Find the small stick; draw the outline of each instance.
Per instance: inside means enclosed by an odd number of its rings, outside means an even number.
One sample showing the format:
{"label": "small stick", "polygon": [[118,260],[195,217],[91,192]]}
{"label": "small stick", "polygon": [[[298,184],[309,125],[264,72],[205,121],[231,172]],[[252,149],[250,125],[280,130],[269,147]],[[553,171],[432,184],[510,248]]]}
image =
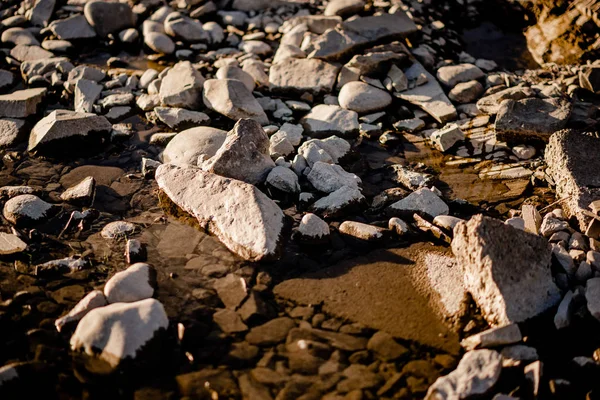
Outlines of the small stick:
{"label": "small stick", "polygon": [[553,206],[571,198],[573,196],[567,196],[567,197],[560,199],[539,210],[540,213],[544,212],[544,211]]}

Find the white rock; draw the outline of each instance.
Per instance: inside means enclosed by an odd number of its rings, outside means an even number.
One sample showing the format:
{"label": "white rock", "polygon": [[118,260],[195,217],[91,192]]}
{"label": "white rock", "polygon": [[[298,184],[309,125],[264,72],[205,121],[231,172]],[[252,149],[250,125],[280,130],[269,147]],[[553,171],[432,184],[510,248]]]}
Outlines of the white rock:
{"label": "white rock", "polygon": [[309,166],[312,167],[317,162],[334,163],[338,163],[340,159],[350,151],[351,147],[349,143],[345,140],[336,136],[331,136],[325,139],[312,139],[303,143],[298,150],[298,154],[304,157]]}
{"label": "white rock", "polygon": [[104,226],[101,232],[101,236],[106,239],[120,239],[133,234],[137,228],[135,224],[124,221],[114,221]]}
{"label": "white rock", "polygon": [[307,177],[308,181],[319,191],[327,193],[331,193],[345,186],[358,189],[362,183],[359,177],[354,174],[346,172],[343,168],[338,165],[324,163],[319,161],[313,165],[310,172]]}
{"label": "white rock", "polygon": [[58,332],[60,332],[65,325],[69,323],[78,321],[86,315],[90,311],[96,308],[106,306],[108,303],[102,291],[98,290],[93,290],[78,302],[76,306],[65,315],[59,318],[55,321],[55,325]]}
{"label": "white rock", "polygon": [[359,113],[367,113],[381,110],[390,105],[392,101],[391,95],[387,92],[360,81],[346,83],[341,89],[338,97],[340,106],[346,109],[355,111]]}
{"label": "white rock", "polygon": [[300,193],[300,186],[298,182],[298,177],[291,169],[281,166],[277,166],[273,168],[267,177],[266,182],[270,185],[284,192],[291,193]]}
{"label": "white rock", "polygon": [[461,341],[461,346],[468,351],[478,348],[488,348],[508,345],[520,342],[522,339],[522,334],[517,324],[511,324],[500,327],[492,328],[468,337]]}
{"label": "white rock", "polygon": [[167,54],[172,54],[175,50],[175,44],[170,37],[163,33],[159,32],[150,32],[144,35],[144,43],[151,49],[157,53]]}
{"label": "white rock", "polygon": [[353,221],[344,221],[339,227],[339,233],[358,239],[371,242],[378,241],[384,238],[384,236],[387,231],[386,229],[372,225],[362,223]]}
{"label": "white rock", "polygon": [[499,379],[502,368],[502,357],[497,351],[484,349],[471,351],[466,353],[461,360],[456,370],[445,376],[438,378],[428,390],[426,399],[446,400],[465,399],[476,396],[480,396],[488,393]]}
{"label": "white rock", "polygon": [[330,232],[328,224],[316,215],[311,213],[306,213],[302,218],[298,227],[298,232],[305,237],[310,238],[314,238],[318,239],[329,236]]}
{"label": "white rock", "polygon": [[231,119],[236,120],[243,118],[247,118],[254,119],[262,125],[268,125],[269,121],[263,109],[251,93],[241,81],[229,79],[211,79],[204,83],[203,99],[205,106]]}
{"label": "white rock", "polygon": [[93,309],[82,318],[70,340],[70,344],[73,351],[81,351],[89,356],[97,357],[107,363],[110,367],[115,368],[124,360],[128,358],[135,359],[142,347],[154,337],[159,330],[167,329],[169,321],[161,303],[154,299],[148,299],[137,302],[131,303],[117,303]]}
{"label": "white rock", "polygon": [[219,68],[216,73],[216,77],[219,79],[235,79],[243,82],[246,87],[250,92],[254,91],[255,87],[255,82],[253,77],[249,74],[240,68],[234,65],[230,64]]}
{"label": "white rock", "polygon": [[0,117],[20,118],[24,118],[36,113],[38,106],[42,101],[47,91],[47,88],[32,88],[30,89],[20,90],[7,94],[0,95]]}
{"label": "white rock", "polygon": [[302,118],[301,122],[307,135],[314,137],[326,137],[332,135],[339,135],[345,137],[353,137],[357,135],[359,131],[358,115],[355,111],[346,110],[338,106],[321,104],[314,107],[311,112]]}
{"label": "white rock", "polygon": [[409,232],[409,227],[407,223],[401,219],[397,217],[392,217],[388,222],[388,228],[393,231],[396,232],[397,235],[401,236]]}
{"label": "white rock", "polygon": [[517,145],[512,148],[512,150],[513,154],[519,158],[519,159],[526,160],[530,159],[534,157],[536,153],[536,151],[535,147],[528,145]]}
{"label": "white rock", "polygon": [[457,65],[447,66],[438,69],[437,76],[440,82],[451,88],[455,87],[458,83],[476,80],[485,77],[485,73],[475,65],[471,64],[461,64]]}
{"label": "white rock", "polygon": [[439,215],[434,218],[433,223],[438,226],[444,228],[448,230],[453,231],[454,227],[460,222],[464,220],[463,219],[451,216],[445,215]]}
{"label": "white rock", "polygon": [[199,71],[195,69],[189,61],[181,61],[174,65],[166,74],[162,79],[160,90],[160,95],[161,101],[165,106],[180,107],[195,110],[202,104],[202,99],[203,87],[205,80]]}
{"label": "white rock", "polygon": [[85,178],[77,184],[69,188],[63,192],[60,196],[62,200],[69,202],[78,203],[89,204],[93,198],[95,190],[96,184],[95,179],[90,176]]}
{"label": "white rock", "polygon": [[154,111],[159,120],[168,126],[172,129],[177,130],[183,128],[188,128],[203,125],[207,125],[211,122],[209,116],[202,112],[194,111],[176,107],[155,107]]}
{"label": "white rock", "polygon": [[514,227],[515,228],[522,230],[525,230],[525,222],[523,218],[518,217],[514,217],[506,220],[505,223]]}
{"label": "white rock", "polygon": [[197,127],[185,130],[177,134],[168,144],[162,154],[162,160],[166,163],[170,163],[181,166],[186,165],[196,165],[199,157],[203,155],[207,158],[213,157],[223,144],[227,136],[227,132],[215,128],[207,127]]}
{"label": "white rock", "polygon": [[128,302],[134,302],[150,298],[154,295],[154,287],[156,280],[156,272],[153,267],[144,263],[137,263],[132,265],[125,270],[117,273],[110,278],[106,283],[104,289],[104,294],[109,303]]}
{"label": "white rock", "polygon": [[19,253],[23,251],[27,248],[27,244],[20,239],[20,238],[15,235],[2,232],[0,232],[0,255],[7,255],[12,254]]}
{"label": "white rock", "polygon": [[443,128],[434,132],[430,138],[434,146],[439,150],[443,152],[447,151],[459,141],[464,140],[465,136],[461,129],[459,128],[457,124],[448,124]]}
{"label": "white rock", "polygon": [[12,198],[5,203],[3,210],[4,217],[11,223],[15,225],[30,224],[41,222],[51,215],[49,214],[53,208],[53,205],[46,202],[34,195],[30,194],[24,194]]}

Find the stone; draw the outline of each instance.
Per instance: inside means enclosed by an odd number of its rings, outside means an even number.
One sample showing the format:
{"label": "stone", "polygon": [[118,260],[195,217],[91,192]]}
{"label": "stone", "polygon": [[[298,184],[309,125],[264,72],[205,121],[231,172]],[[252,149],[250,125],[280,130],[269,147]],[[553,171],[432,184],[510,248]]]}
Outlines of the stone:
{"label": "stone", "polygon": [[112,129],[112,126],[105,117],[96,115],[92,113],[82,113],[66,110],[55,110],[47,116],[40,120],[33,128],[29,138],[28,151],[41,152],[64,152],[73,148],[65,149],[60,147],[65,140],[74,143],[74,139],[81,139],[95,142],[109,134]]}
{"label": "stone", "polygon": [[340,91],[339,96],[339,104],[343,108],[361,113],[367,113],[377,111],[385,108],[391,104],[393,98],[387,92],[362,82],[356,81],[358,82],[350,82],[344,85]]}
{"label": "stone", "polygon": [[202,97],[203,87],[205,80],[199,71],[195,69],[189,61],[181,61],[173,66],[162,79],[160,89],[160,93],[161,102],[166,106],[186,108],[192,110],[197,109],[202,103]]}
{"label": "stone", "polygon": [[363,10],[365,6],[365,0],[331,0],[327,5],[324,12],[324,16],[338,16],[345,17],[350,16],[359,12]]}
{"label": "stone", "polygon": [[129,28],[121,31],[118,36],[119,36],[119,40],[124,43],[131,44],[135,43],[138,41],[139,37],[139,32],[134,28]]}
{"label": "stone", "polygon": [[448,96],[452,101],[457,102],[463,104],[470,103],[475,101],[484,93],[484,88],[482,84],[475,80],[471,81],[459,83],[450,91]]}
{"label": "stone", "polygon": [[152,50],[157,53],[160,53],[168,55],[173,53],[175,50],[175,44],[171,38],[165,34],[161,32],[150,32],[144,35],[144,43]]}
{"label": "stone", "polygon": [[235,125],[233,129],[227,135],[223,144],[213,157],[206,161],[201,165],[203,170],[223,176],[243,181],[255,185],[264,182],[268,174],[276,166],[270,157],[269,150],[270,143],[268,137],[258,122],[251,119],[240,119]]}
{"label": "stone", "polygon": [[407,223],[401,219],[396,217],[392,217],[388,222],[388,228],[389,230],[394,232],[398,235],[401,236],[407,234],[410,230],[410,229]]}
{"label": "stone", "polygon": [[375,353],[378,358],[385,362],[393,361],[407,354],[409,350],[395,341],[391,335],[383,331],[379,331],[372,336],[368,341],[367,348]]}
{"label": "stone", "polygon": [[554,324],[557,330],[563,329],[568,327],[571,323],[571,318],[574,312],[575,305],[573,301],[575,297],[573,291],[568,291],[564,296],[559,305],[556,313],[554,319]]}
{"label": "stone", "polygon": [[19,119],[5,118],[0,118],[0,148],[6,148],[14,146],[26,138],[26,126],[25,121]]}
{"label": "stone", "polygon": [[463,348],[468,351],[480,348],[490,348],[508,345],[520,342],[523,338],[520,330],[517,324],[511,324],[487,330],[468,337],[462,340],[461,344]]}
{"label": "stone", "polygon": [[226,178],[188,166],[182,167],[164,163],[156,170],[156,178],[158,185],[173,202],[198,220],[200,227],[217,236],[225,246],[242,258],[256,261],[276,255],[284,218],[282,211],[274,202],[252,185],[239,181]]}
{"label": "stone", "polygon": [[4,90],[8,88],[14,84],[15,82],[15,77],[11,72],[4,70],[0,70],[0,90]]}
{"label": "stone", "polygon": [[457,113],[456,109],[444,92],[442,88],[435,78],[419,63],[415,62],[411,68],[415,70],[412,74],[417,75],[423,75],[428,81],[424,84],[407,90],[400,93],[393,94],[399,98],[417,106],[441,123],[453,120],[457,118]]}
{"label": "stone", "polygon": [[458,83],[476,80],[485,77],[485,73],[475,65],[471,64],[458,64],[460,65],[445,66],[438,69],[437,73],[437,77],[441,83],[450,88],[454,88]]}
{"label": "stone", "polygon": [[129,303],[151,298],[153,296],[156,284],[156,271],[150,265],[143,263],[137,263],[130,266],[125,270],[117,273],[110,278],[105,284],[104,291],[108,303],[128,302]]}
{"label": "stone", "polygon": [[49,28],[56,37],[61,40],[87,39],[96,37],[96,33],[93,27],[89,24],[84,16],[80,14],[63,19],[55,20],[50,23]]}
{"label": "stone", "polygon": [[385,238],[386,233],[388,232],[387,229],[371,225],[353,221],[344,221],[338,228],[339,232],[344,236],[366,242],[375,242],[380,241]]}
{"label": "stone", "polygon": [[264,111],[256,99],[241,81],[229,79],[212,79],[205,82],[204,86],[203,97],[204,104],[210,109],[215,111],[231,119],[236,120],[243,118],[248,118],[253,119],[262,125],[268,125],[269,121]]}
{"label": "stone", "polygon": [[438,378],[428,390],[425,399],[429,400],[438,399],[464,399],[488,394],[499,379],[502,368],[502,356],[497,351],[484,349],[485,350],[476,350],[465,353],[455,370],[448,375]]}
{"label": "stone", "polygon": [[260,56],[266,56],[272,52],[272,48],[266,43],[262,41],[256,40],[244,40],[239,44],[239,48],[245,52],[245,53],[252,54]]}
{"label": "stone", "polygon": [[236,79],[244,83],[246,87],[250,92],[254,91],[255,87],[255,81],[253,77],[242,69],[234,65],[230,64],[219,68],[216,73],[216,77],[219,79]]}
{"label": "stone", "polygon": [[244,279],[234,274],[229,274],[225,277],[217,280],[214,284],[214,288],[217,292],[218,296],[226,307],[235,310],[243,301],[247,295],[247,286]]}
{"label": "stone", "polygon": [[93,290],[80,300],[74,308],[70,310],[67,314],[59,318],[55,322],[55,326],[58,332],[61,332],[64,327],[71,323],[77,322],[82,318],[90,311],[96,308],[103,307],[108,304],[103,292],[99,290]]}
{"label": "stone", "polygon": [[517,145],[512,148],[512,153],[517,157],[522,160],[528,160],[534,157],[536,153],[536,151],[535,147],[527,145]]}
{"label": "stone", "polygon": [[248,329],[247,325],[242,322],[241,318],[235,311],[228,309],[221,309],[213,314],[213,320],[219,327],[223,332],[228,333],[238,333],[247,331]]}
{"label": "stone", "polygon": [[91,80],[85,79],[78,79],[75,84],[74,97],[74,107],[76,112],[85,113],[89,113],[93,111],[94,104],[99,98],[103,89],[103,86]]}
{"label": "stone", "polygon": [[568,130],[563,130],[552,135],[545,151],[545,159],[548,166],[546,172],[556,184],[556,197],[564,200],[561,205],[567,218],[575,218],[579,224],[580,231],[585,232],[591,221],[591,217],[587,215],[590,203],[600,198],[600,177],[593,172],[600,166],[600,162],[595,156],[595,152],[600,149],[600,139]]}
{"label": "stone", "polygon": [[80,182],[76,185],[69,188],[62,193],[60,197],[63,200],[70,203],[84,205],[90,205],[93,200],[95,193],[96,182],[92,176],[86,178]]}
{"label": "stone", "polygon": [[295,322],[291,318],[285,317],[281,317],[272,320],[262,325],[252,328],[245,338],[248,343],[259,346],[271,346],[283,342],[287,336],[289,331],[296,326]]}
{"label": "stone", "polygon": [[105,37],[111,33],[116,33],[128,28],[133,27],[135,23],[135,17],[130,6],[126,3],[103,1],[92,1],[86,3],[83,10],[86,20],[95,30],[98,36]]}
{"label": "stone", "polygon": [[322,198],[317,201],[310,207],[310,210],[327,218],[332,218],[340,215],[344,213],[348,210],[357,207],[365,202],[365,198],[360,191],[360,190],[354,187],[344,186],[339,189]]}
{"label": "stone", "polygon": [[410,133],[417,132],[424,128],[426,124],[422,119],[418,118],[411,119],[403,120],[398,121],[393,125],[395,129],[401,132],[405,132],[405,131]]}
{"label": "stone", "polygon": [[2,232],[0,232],[0,255],[7,255],[14,254],[22,252],[27,248],[27,244],[23,241],[16,235]]}
{"label": "stone", "polygon": [[328,60],[338,59],[353,52],[359,47],[366,47],[377,42],[390,41],[396,39],[401,39],[417,31],[417,28],[413,21],[401,10],[397,10],[395,14],[383,14],[374,16],[362,17],[345,21],[341,23],[339,27],[325,31],[318,37],[313,42],[314,51],[309,54],[309,58],[316,58]]}
{"label": "stone", "polygon": [[587,303],[587,308],[591,315],[598,320],[600,320],[600,278],[593,278],[586,281],[585,296]]}
{"label": "stone", "polygon": [[128,359],[137,359],[141,354],[142,349],[162,331],[167,329],[169,322],[163,306],[160,302],[154,299],[147,299],[131,303],[116,303],[92,309],[80,321],[70,341],[71,349],[78,352],[82,352],[91,357],[95,357],[106,364],[106,369],[111,370],[115,369],[124,361]]}
{"label": "stone", "polygon": [[41,47],[49,51],[59,53],[67,53],[69,52],[74,48],[71,42],[64,40],[52,40],[48,39],[43,41]]}
{"label": "stone", "polygon": [[8,94],[0,95],[0,117],[20,118],[24,118],[37,113],[38,106],[42,101],[47,91],[45,88],[34,88],[30,89],[21,90]]}
{"label": "stone", "polygon": [[318,190],[325,193],[331,193],[345,186],[358,189],[362,182],[359,177],[354,174],[346,172],[343,168],[338,165],[325,163],[318,161],[312,167],[310,172],[307,177],[308,181]]}
{"label": "stone", "polygon": [[210,117],[204,113],[196,111],[191,111],[186,109],[175,107],[155,107],[154,111],[159,120],[168,126],[172,129],[177,130],[192,128],[201,125],[208,125],[210,122]]}
{"label": "stone", "polygon": [[280,166],[275,166],[269,173],[266,179],[266,183],[275,188],[283,192],[290,193],[300,193],[300,186],[298,180],[298,176],[289,168],[284,167]]}
{"label": "stone", "polygon": [[37,26],[46,27],[53,13],[56,4],[56,0],[37,0],[31,9],[28,17],[31,23]]}
{"label": "stone", "polygon": [[164,22],[165,33],[175,38],[191,43],[209,43],[209,35],[203,28],[202,24],[196,20],[188,17],[178,12],[172,12],[167,17]]}
{"label": "stone", "polygon": [[503,101],[508,99],[517,101],[535,96],[535,92],[531,89],[526,87],[511,87],[487,96],[483,97],[477,101],[476,106],[479,111],[488,114],[497,114]]}
{"label": "stone", "polygon": [[359,129],[358,114],[353,111],[346,110],[338,106],[321,104],[316,106],[305,116],[301,119],[301,123],[307,135],[318,138],[323,138],[333,135],[337,135],[348,138],[355,137],[358,133]]}
{"label": "stone", "polygon": [[3,214],[7,221],[17,226],[31,226],[42,222],[51,217],[54,212],[54,206],[46,202],[33,194],[24,194],[13,197],[4,204]]}
{"label": "stone", "polygon": [[522,205],[521,215],[524,220],[524,225],[525,231],[535,234],[539,234],[542,222],[542,218],[535,206],[531,205]]}
{"label": "stone", "polygon": [[387,213],[391,215],[406,216],[412,216],[416,212],[422,213],[432,218],[434,218],[440,215],[446,215],[449,213],[449,209],[446,203],[436,194],[428,188],[420,188],[406,197],[394,203],[387,208]]}
{"label": "stone", "polygon": [[430,139],[435,147],[440,151],[445,152],[454,146],[456,143],[465,139],[465,135],[462,131],[457,124],[448,124],[443,128],[435,131],[430,137]]}
{"label": "stone", "polygon": [[3,31],[1,37],[1,41],[4,43],[11,43],[16,46],[19,45],[39,45],[38,41],[30,31],[23,28],[17,27],[12,27],[14,28],[9,28]]}
{"label": "stone", "polygon": [[521,322],[538,315],[560,302],[560,293],[553,280],[550,270],[551,252],[545,239],[513,227],[491,218],[478,215],[465,222],[461,222],[455,227],[452,248],[459,264],[463,266],[465,286],[481,310],[485,319],[492,327]]}
{"label": "stone", "polygon": [[177,134],[168,144],[162,154],[162,159],[165,163],[169,163],[182,166],[185,165],[197,165],[198,157],[203,156],[207,159],[215,155],[224,143],[227,136],[227,132],[215,128],[207,127],[195,127],[183,131]]}
{"label": "stone", "polygon": [[542,99],[536,98],[519,100],[506,100],[502,102],[498,111],[494,128],[498,140],[509,142],[521,142],[535,140],[547,142],[553,133],[564,128],[570,116],[571,110],[571,106],[568,101],[557,98]]}
{"label": "stone", "polygon": [[314,139],[308,140],[301,145],[298,150],[298,154],[304,157],[309,166],[312,167],[315,163],[319,161],[327,163],[338,163],[344,156],[350,152],[351,148],[350,144],[347,141],[336,136],[331,136],[325,139]]}
{"label": "stone", "polygon": [[311,213],[306,213],[302,218],[298,227],[298,232],[302,239],[316,239],[329,238],[330,232],[328,224],[316,215]]}
{"label": "stone", "polygon": [[333,64],[321,60],[310,58],[287,58],[280,62],[271,66],[269,73],[269,85],[273,91],[288,92],[309,92],[315,94],[332,92],[340,68]]}
{"label": "stone", "polygon": [[37,45],[16,45],[10,52],[11,57],[21,62],[26,61],[32,61],[40,59],[51,58],[54,54],[44,49]]}
{"label": "stone", "polygon": [[106,239],[110,239],[117,240],[128,236],[133,234],[136,230],[136,226],[132,223],[124,221],[115,221],[109,223],[104,226],[101,232],[101,236]]}
{"label": "stone", "polygon": [[103,70],[87,66],[80,65],[69,71],[68,78],[68,82],[74,82],[81,79],[84,79],[96,82],[102,81],[106,76],[106,74]]}

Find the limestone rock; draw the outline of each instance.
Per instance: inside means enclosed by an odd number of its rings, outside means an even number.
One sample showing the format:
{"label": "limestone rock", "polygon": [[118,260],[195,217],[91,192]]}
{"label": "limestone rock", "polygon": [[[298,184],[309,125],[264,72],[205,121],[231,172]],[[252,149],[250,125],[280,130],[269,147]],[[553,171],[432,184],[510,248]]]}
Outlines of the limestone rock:
{"label": "limestone rock", "polygon": [[205,82],[204,87],[203,96],[204,104],[209,108],[231,119],[236,120],[243,118],[248,118],[253,119],[262,125],[266,125],[270,122],[263,109],[251,93],[241,81],[228,79],[212,79]]}
{"label": "limestone rock", "polygon": [[205,82],[204,78],[199,71],[194,68],[189,61],[183,61],[174,65],[167,73],[162,80],[160,88],[160,95],[161,101],[165,106],[180,107],[194,110],[201,106],[203,86]]}
{"label": "limestone rock", "polygon": [[355,111],[359,113],[366,113],[378,111],[390,105],[392,101],[392,98],[390,94],[384,90],[372,86],[363,82],[356,81],[345,84],[340,91],[339,96],[339,100],[340,106],[346,109]]}
{"label": "limestone rock", "polygon": [[150,298],[154,295],[154,288],[156,285],[156,271],[150,265],[143,263],[137,263],[132,265],[123,271],[117,273],[110,278],[106,283],[104,289],[104,294],[109,304],[110,303],[126,302],[130,303]]}
{"label": "limestone rock", "polygon": [[86,205],[90,205],[91,201],[92,201],[94,196],[96,183],[94,178],[90,176],[91,177],[87,177],[77,184],[69,188],[63,192],[60,196],[62,200],[75,204]]}
{"label": "limestone rock", "polygon": [[559,291],[554,282],[550,270],[551,252],[545,239],[505,224],[497,220],[479,215],[466,222],[461,222],[455,227],[452,248],[458,262],[463,268],[466,289],[470,292],[486,320],[493,326],[499,326],[516,322],[521,322],[533,317],[556,305],[561,299]]}
{"label": "limestone rock", "polygon": [[77,305],[65,315],[57,319],[55,322],[56,329],[60,332],[67,324],[78,321],[86,315],[90,311],[96,308],[106,306],[108,303],[102,291],[98,290],[93,290],[77,303]]}
{"label": "limestone rock", "polygon": [[18,226],[30,226],[42,222],[51,216],[52,216],[54,207],[53,205],[48,203],[36,196],[31,194],[23,194],[12,198],[5,203],[3,210],[4,217],[11,223]]}
{"label": "limestone rock", "polygon": [[49,25],[49,27],[56,37],[61,40],[84,39],[92,38],[96,37],[96,32],[89,24],[84,16],[80,14],[78,14],[65,19],[55,20]]}
{"label": "limestone rock", "polygon": [[450,88],[454,88],[458,83],[476,80],[485,77],[485,73],[475,65],[471,64],[460,64],[456,65],[441,67],[436,74],[440,82]]}
{"label": "limestone rock", "polygon": [[11,147],[17,144],[26,138],[25,121],[18,119],[6,118],[2,118],[0,121],[0,148],[4,148]]}
{"label": "limestone rock", "polygon": [[20,238],[13,234],[3,233],[5,232],[0,232],[0,255],[8,255],[22,252],[27,248],[27,244],[20,239]]}
{"label": "limestone rock", "polygon": [[197,219],[201,228],[215,235],[232,251],[245,259],[256,261],[276,255],[284,218],[283,212],[273,201],[252,185],[239,181],[223,177],[191,167],[180,167],[169,164],[163,164],[156,170],[156,178],[158,185],[174,203]]}
{"label": "limestone rock", "polygon": [[361,183],[362,183],[359,177],[354,174],[346,172],[343,168],[338,165],[325,163],[318,161],[312,167],[310,172],[307,177],[308,181],[318,190],[325,193],[332,193],[345,186],[358,189]]}
{"label": "limestone rock", "polygon": [[314,107],[307,115],[302,118],[301,122],[307,134],[312,137],[322,138],[333,135],[338,135],[342,137],[353,137],[357,135],[359,129],[358,114],[353,111],[346,110],[338,106],[321,104]]}
{"label": "limestone rock", "polygon": [[436,194],[428,188],[420,188],[406,197],[394,203],[388,207],[387,211],[389,215],[410,216],[416,212],[420,212],[432,218],[434,218],[440,215],[446,215],[449,213],[449,209],[445,202]]}
{"label": "limestone rock", "polygon": [[217,151],[221,148],[227,136],[227,132],[215,128],[207,127],[195,127],[183,131],[177,134],[168,144],[162,154],[162,158],[164,162],[182,166],[183,165],[197,165],[198,159],[203,154],[207,159],[215,155]]}
{"label": "limestone rock", "polygon": [[330,93],[333,89],[338,75],[339,67],[333,64],[318,59],[288,58],[270,67],[269,82],[273,91],[287,91],[319,93]]}
{"label": "limestone rock", "polygon": [[24,118],[36,113],[38,106],[42,101],[47,90],[44,88],[34,88],[30,89],[21,90],[8,94],[0,95],[0,117],[20,118]]}
{"label": "limestone rock", "polygon": [[159,120],[171,128],[171,129],[178,130],[196,127],[200,125],[207,125],[211,122],[209,116],[204,113],[196,111],[191,111],[186,109],[175,107],[155,107],[154,110]]}

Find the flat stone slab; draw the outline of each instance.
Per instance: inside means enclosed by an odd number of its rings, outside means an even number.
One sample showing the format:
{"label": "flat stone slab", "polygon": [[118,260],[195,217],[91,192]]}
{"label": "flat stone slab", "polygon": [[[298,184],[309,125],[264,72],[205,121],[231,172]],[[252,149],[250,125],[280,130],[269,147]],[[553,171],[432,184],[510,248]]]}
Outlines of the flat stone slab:
{"label": "flat stone slab", "polygon": [[48,89],[42,88],[33,88],[18,91],[8,94],[0,95],[0,117],[19,118],[24,118],[36,113],[38,106],[42,101]]}
{"label": "flat stone slab", "polygon": [[317,93],[322,92],[329,93],[333,90],[340,67],[318,59],[308,59],[288,58],[272,66],[269,72],[269,82],[272,90],[277,91],[293,91],[302,93],[307,92]]}
{"label": "flat stone slab", "polygon": [[338,317],[363,324],[374,329],[383,330],[398,338],[417,341],[423,344],[454,353],[459,350],[458,337],[443,321],[442,315],[448,314],[440,302],[440,296],[430,285],[427,279],[425,256],[432,254],[449,254],[447,249],[420,243],[403,249],[377,250],[365,256],[343,262],[325,269],[280,283],[274,289],[275,295],[303,304],[323,304],[323,310]]}
{"label": "flat stone slab", "polygon": [[356,49],[357,47],[370,45],[380,41],[399,39],[403,38],[417,31],[417,28],[413,21],[402,11],[398,11],[394,14],[387,14],[365,17],[360,17],[353,20],[343,22],[340,27],[327,31],[317,38],[313,43],[315,50],[308,56],[312,58],[318,58],[327,60],[340,58]]}
{"label": "flat stone slab", "polygon": [[521,143],[531,141],[542,141],[547,142],[553,133],[564,128],[570,116],[571,110],[571,105],[568,101],[557,98],[544,99],[534,98],[519,100],[506,100],[501,103],[496,119],[495,126],[496,136],[498,140],[509,142],[516,142]]}
{"label": "flat stone slab", "polygon": [[395,93],[395,96],[419,107],[429,114],[438,121],[442,123],[457,119],[457,113],[456,109],[445,93],[441,86],[433,75],[430,74],[420,63],[416,62],[413,68],[418,68],[422,74],[426,76],[428,80],[425,84],[400,93]]}
{"label": "flat stone slab", "polygon": [[593,201],[600,199],[600,159],[598,155],[600,151],[600,139],[569,130],[562,130],[551,136],[545,152],[545,159],[548,166],[547,172],[555,182],[557,198],[567,198],[561,204],[568,218],[575,217],[579,223],[580,229],[585,230],[591,218],[585,215],[584,211],[590,211],[589,204]]}

